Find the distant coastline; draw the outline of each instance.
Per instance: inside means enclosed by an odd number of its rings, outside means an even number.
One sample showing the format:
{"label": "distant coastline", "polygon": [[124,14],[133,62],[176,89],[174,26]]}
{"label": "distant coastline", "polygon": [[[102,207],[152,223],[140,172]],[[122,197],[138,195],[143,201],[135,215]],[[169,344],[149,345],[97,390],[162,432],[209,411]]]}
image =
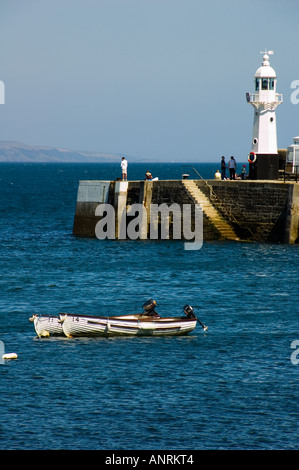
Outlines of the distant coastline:
{"label": "distant coastline", "polygon": [[119,162],[122,156],[124,156],[132,163],[179,163],[175,161],[162,161],[154,158],[134,157],[124,154],[119,154],[73,150],[68,149],[44,146],[30,145],[16,141],[0,141],[0,164],[5,162],[10,163],[115,163]]}
{"label": "distant coastline", "polygon": [[103,153],[89,152],[42,146],[32,146],[21,142],[9,141],[0,141],[0,162],[8,162],[12,163],[14,162],[49,163],[53,162],[60,163],[66,162],[67,163],[109,163],[118,162],[122,155]]}
{"label": "distant coastline", "polygon": [[[126,157],[130,163],[148,163],[152,164],[165,163],[169,164],[176,163],[201,164],[212,163],[220,164],[221,157],[213,159],[212,161],[192,160],[186,160],[183,158],[180,160],[171,160],[169,159],[161,160],[154,157],[138,157],[119,153],[119,154],[68,149],[56,147],[32,145],[17,141],[8,141],[0,140],[0,163],[88,163],[119,163],[122,156]],[[237,159],[237,163],[243,162],[247,163],[243,157],[242,159]]]}

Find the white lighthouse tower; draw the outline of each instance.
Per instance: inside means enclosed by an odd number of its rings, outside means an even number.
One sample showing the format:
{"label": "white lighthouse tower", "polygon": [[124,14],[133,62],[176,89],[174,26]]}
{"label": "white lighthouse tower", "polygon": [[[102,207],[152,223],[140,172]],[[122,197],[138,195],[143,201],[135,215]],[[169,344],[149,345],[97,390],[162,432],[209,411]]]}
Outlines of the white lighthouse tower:
{"label": "white lighthouse tower", "polygon": [[278,169],[279,159],[277,149],[276,108],[283,101],[282,96],[276,92],[277,77],[274,69],[270,66],[269,57],[274,52],[266,50],[260,53],[263,54],[263,59],[262,66],[258,68],[255,74],[255,94],[246,93],[247,100],[254,108],[254,117],[251,150],[249,155],[250,167],[249,177],[252,179],[278,179]]}

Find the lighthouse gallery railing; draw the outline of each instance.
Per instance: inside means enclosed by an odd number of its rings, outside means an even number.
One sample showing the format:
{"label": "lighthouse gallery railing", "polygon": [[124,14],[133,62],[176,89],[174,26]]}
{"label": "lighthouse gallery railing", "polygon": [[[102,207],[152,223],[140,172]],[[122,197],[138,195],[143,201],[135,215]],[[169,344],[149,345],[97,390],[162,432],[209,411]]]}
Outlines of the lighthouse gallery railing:
{"label": "lighthouse gallery railing", "polygon": [[[249,94],[249,102],[256,103],[261,103],[264,102],[260,100],[260,95],[258,94]],[[275,94],[275,102],[282,103],[283,101],[283,95],[281,94]]]}

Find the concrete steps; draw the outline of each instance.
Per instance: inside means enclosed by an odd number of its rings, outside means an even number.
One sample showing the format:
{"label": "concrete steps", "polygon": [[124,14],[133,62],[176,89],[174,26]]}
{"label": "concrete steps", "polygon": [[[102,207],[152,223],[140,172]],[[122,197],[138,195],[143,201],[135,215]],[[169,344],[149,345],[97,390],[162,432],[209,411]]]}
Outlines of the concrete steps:
{"label": "concrete steps", "polygon": [[197,185],[194,180],[182,180],[183,183],[187,191],[194,201],[196,203],[201,205],[204,213],[210,220],[220,234],[222,238],[230,240],[239,240],[234,230],[231,226],[220,214],[211,203],[209,198],[201,191]]}

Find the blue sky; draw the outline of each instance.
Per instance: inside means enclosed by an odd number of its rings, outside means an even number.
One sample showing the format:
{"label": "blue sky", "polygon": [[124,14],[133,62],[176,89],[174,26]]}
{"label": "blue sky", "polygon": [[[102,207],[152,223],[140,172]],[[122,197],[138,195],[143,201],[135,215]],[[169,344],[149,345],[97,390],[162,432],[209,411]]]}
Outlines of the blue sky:
{"label": "blue sky", "polygon": [[291,82],[299,79],[299,4],[297,0],[203,0],[0,0],[0,78],[5,84],[5,104],[0,106],[0,140],[15,140],[36,145],[121,154],[150,161],[185,161],[202,162],[217,161],[223,155],[245,160],[250,149],[254,109],[246,103],[245,93],[254,91],[253,77],[262,60],[261,51],[267,48],[276,51],[270,59],[278,77],[278,92],[283,93],[284,103],[277,108],[278,148],[284,148],[291,144],[293,137],[299,134],[299,106],[291,103]]}

